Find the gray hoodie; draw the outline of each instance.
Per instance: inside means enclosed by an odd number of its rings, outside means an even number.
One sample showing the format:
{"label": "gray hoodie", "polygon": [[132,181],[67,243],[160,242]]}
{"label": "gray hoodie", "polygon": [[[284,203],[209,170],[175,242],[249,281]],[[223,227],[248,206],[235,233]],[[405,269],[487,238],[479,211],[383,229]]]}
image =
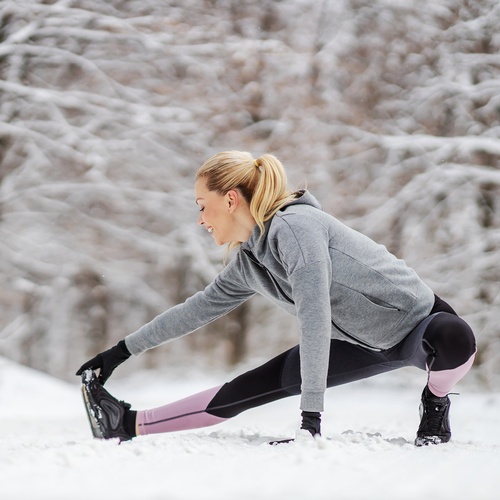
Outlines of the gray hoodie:
{"label": "gray hoodie", "polygon": [[137,355],[148,349],[191,332],[229,312],[256,293],[261,294],[286,311],[296,316],[300,325],[301,389],[301,410],[322,411],[327,376],[330,344],[330,339],[334,338],[376,349],[387,349],[398,343],[430,313],[434,302],[434,294],[404,262],[388,252],[386,248],[340,222],[322,210],[314,197],[307,192],[303,193],[266,223],[264,235],[260,236],[260,229],[256,226],[249,240],[241,245],[234,258],[204,291],[200,291],[182,303],[166,311],[125,339],[128,350]]}

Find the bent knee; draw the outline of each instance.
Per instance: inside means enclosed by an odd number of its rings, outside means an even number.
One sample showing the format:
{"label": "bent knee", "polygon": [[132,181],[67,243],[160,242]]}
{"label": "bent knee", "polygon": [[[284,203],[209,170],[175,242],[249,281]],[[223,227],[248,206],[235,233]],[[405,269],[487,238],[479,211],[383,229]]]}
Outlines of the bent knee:
{"label": "bent knee", "polygon": [[476,343],[474,334],[471,328],[464,320],[457,316],[446,313],[439,313],[431,322],[426,330],[423,338],[432,348],[434,358],[433,369],[442,370],[456,368],[469,360],[476,350]]}

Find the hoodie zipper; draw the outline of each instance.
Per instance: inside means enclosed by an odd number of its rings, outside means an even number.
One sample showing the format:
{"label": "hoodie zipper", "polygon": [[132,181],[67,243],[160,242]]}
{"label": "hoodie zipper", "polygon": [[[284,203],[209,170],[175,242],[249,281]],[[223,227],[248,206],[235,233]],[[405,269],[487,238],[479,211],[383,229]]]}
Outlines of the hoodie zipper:
{"label": "hoodie zipper", "polygon": [[287,300],[292,304],[294,304],[294,302],[282,288],[274,277],[270,272],[254,255],[251,251],[247,249],[243,249],[243,252],[249,257],[251,261],[257,265],[263,270],[264,270],[269,278],[273,283],[281,294]]}

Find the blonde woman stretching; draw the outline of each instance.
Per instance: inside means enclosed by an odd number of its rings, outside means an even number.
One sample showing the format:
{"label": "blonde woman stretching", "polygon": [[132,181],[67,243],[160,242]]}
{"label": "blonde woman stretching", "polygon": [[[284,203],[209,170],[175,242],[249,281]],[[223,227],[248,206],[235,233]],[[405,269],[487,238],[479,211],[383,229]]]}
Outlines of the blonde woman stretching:
{"label": "blonde woman stretching", "polygon": [[[208,286],[182,303],[166,311],[110,349],[89,360],[76,373],[83,376],[85,397],[94,417],[94,436],[127,440],[140,435],[192,429],[221,423],[245,410],[300,393],[301,429],[312,436],[319,435],[325,389],[406,366],[414,366],[428,371],[428,380],[421,396],[421,420],[415,442],[417,446],[448,442],[451,436],[448,392],[469,370],[474,360],[475,342],[473,332],[448,304],[434,294],[406,264],[367,237],[346,226],[322,210],[313,196],[306,191],[292,192],[287,190],[286,174],[281,163],[271,154],[255,159],[247,152],[231,151],[217,154],[205,162],[196,174],[195,199],[200,211],[198,224],[211,234],[216,244],[236,249],[235,257]],[[299,344],[257,368],[241,375],[227,383],[155,409],[134,412],[129,404],[117,400],[102,387],[115,368],[129,357],[194,331],[236,308],[255,294],[260,294],[297,318],[300,329]]]}

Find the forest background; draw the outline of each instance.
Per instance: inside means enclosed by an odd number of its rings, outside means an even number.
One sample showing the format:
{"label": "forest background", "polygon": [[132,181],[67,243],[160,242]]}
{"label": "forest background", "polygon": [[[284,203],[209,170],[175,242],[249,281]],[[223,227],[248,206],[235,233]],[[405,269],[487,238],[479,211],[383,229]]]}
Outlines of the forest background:
{"label": "forest background", "polygon": [[[291,189],[307,187],[327,211],[386,246],[416,270],[423,279],[474,327],[479,345],[474,377],[489,388],[500,387],[500,4],[495,0],[185,0],[0,0],[0,355],[67,380],[82,362],[208,284],[222,266],[222,252],[198,226],[192,186],[196,169],[213,153],[228,149],[275,153],[287,167]],[[252,358],[268,358],[297,342],[297,326],[294,320],[257,297],[201,331],[147,353],[132,362],[142,368],[197,365],[208,368],[225,368]]]}

